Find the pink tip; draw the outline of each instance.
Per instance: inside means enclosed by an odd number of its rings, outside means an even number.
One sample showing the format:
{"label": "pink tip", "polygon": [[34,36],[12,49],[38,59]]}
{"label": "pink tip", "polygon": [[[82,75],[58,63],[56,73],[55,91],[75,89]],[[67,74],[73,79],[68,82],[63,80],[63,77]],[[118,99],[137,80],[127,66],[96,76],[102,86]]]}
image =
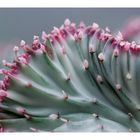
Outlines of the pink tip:
{"label": "pink tip", "polygon": [[85,24],[82,20],[79,25],[80,28],[85,28],[86,25]]}
{"label": "pink tip", "polygon": [[68,19],[67,18],[64,22],[65,27],[66,26],[69,26],[71,23],[72,22]]}
{"label": "pink tip", "polygon": [[124,46],[126,42],[125,41],[121,41],[120,44],[120,46]]}
{"label": "pink tip", "polygon": [[66,51],[64,47],[60,47],[62,48],[60,49],[62,54],[66,54]]}
{"label": "pink tip", "polygon": [[42,40],[45,41],[46,41],[47,37],[48,37],[45,31],[42,31]]}
{"label": "pink tip", "polygon": [[2,102],[5,98],[6,96],[7,98],[7,94],[8,95],[6,91],[1,89],[0,92],[0,102]]}
{"label": "pink tip", "polygon": [[97,23],[93,23],[92,28],[95,30],[99,28],[99,25]]}
{"label": "pink tip", "polygon": [[105,29],[106,32],[110,33],[110,30],[107,26]]}
{"label": "pink tip", "polygon": [[14,53],[15,52],[19,51],[19,47],[17,46],[16,45],[13,49]]}
{"label": "pink tip", "polygon": [[53,28],[55,33],[59,33],[60,30],[56,27],[54,26]]}
{"label": "pink tip", "polygon": [[119,31],[116,37],[117,40],[119,41],[123,40],[123,36],[121,32]]}
{"label": "pink tip", "polygon": [[23,40],[21,40],[20,45],[22,47],[26,45],[26,42]]}
{"label": "pink tip", "polygon": [[132,45],[128,42],[126,42],[124,48],[125,51],[128,51],[130,49],[130,45]]}
{"label": "pink tip", "polygon": [[38,40],[39,38],[39,36],[34,35],[33,40]]}

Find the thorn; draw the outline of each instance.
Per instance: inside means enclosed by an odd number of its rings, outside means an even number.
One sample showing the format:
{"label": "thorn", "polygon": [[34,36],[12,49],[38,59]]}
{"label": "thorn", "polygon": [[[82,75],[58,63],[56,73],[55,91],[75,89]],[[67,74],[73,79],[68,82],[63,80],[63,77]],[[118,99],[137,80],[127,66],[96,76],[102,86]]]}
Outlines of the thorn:
{"label": "thorn", "polygon": [[32,119],[31,118],[31,116],[27,114],[24,114],[25,118],[28,120]]}
{"label": "thorn", "polygon": [[83,66],[84,70],[87,70],[89,68],[89,64],[87,60],[85,59],[83,62]]}
{"label": "thorn", "polygon": [[114,49],[113,54],[113,56],[118,57],[119,55],[119,51],[116,47],[116,49]]}
{"label": "thorn", "polygon": [[65,47],[61,47],[60,49],[61,53],[65,55],[66,53]]}
{"label": "thorn", "polygon": [[67,18],[66,20],[65,18],[64,24],[65,26],[69,26],[71,23],[71,21]]}
{"label": "thorn", "polygon": [[20,107],[19,107],[16,109],[19,114],[24,114],[26,111],[24,108]]}
{"label": "thorn", "polygon": [[69,81],[70,79],[70,74],[69,72],[66,78],[66,81]]}
{"label": "thorn", "polygon": [[133,117],[132,113],[128,113],[128,115],[131,121],[133,118]]}
{"label": "thorn", "polygon": [[94,46],[93,45],[89,45],[89,53],[95,53],[95,51],[96,51]]}
{"label": "thorn", "polygon": [[39,40],[39,36],[34,35],[33,40]]}
{"label": "thorn", "polygon": [[120,91],[121,89],[121,85],[120,84],[116,84],[116,89]]}
{"label": "thorn", "polygon": [[64,118],[60,118],[61,121],[65,123],[66,123],[70,120],[68,120]]}
{"label": "thorn", "polygon": [[121,41],[120,44],[121,48],[123,46],[125,46],[126,42],[125,41]]}
{"label": "thorn", "polygon": [[13,49],[14,52],[18,52],[19,51],[19,47],[17,46],[16,45]]}
{"label": "thorn", "polygon": [[95,113],[91,114],[96,118],[99,119],[99,115]]}
{"label": "thorn", "polygon": [[74,33],[74,38],[76,42],[79,42],[81,40],[82,36],[81,34]]}
{"label": "thorn", "polygon": [[133,79],[132,78],[131,74],[129,73],[127,73],[126,78],[129,80]]}
{"label": "thorn", "polygon": [[54,25],[53,30],[54,28],[54,32],[59,33],[61,31],[56,27]]}
{"label": "thorn", "polygon": [[119,41],[123,40],[123,36],[121,32],[119,31],[117,35],[116,34],[116,39]]}
{"label": "thorn", "polygon": [[81,40],[83,35],[83,33],[84,32],[80,31],[79,32],[77,35],[78,39]]}
{"label": "thorn", "polygon": [[39,130],[35,128],[31,127],[30,126],[30,130],[32,130],[34,132],[39,132]]}
{"label": "thorn", "polygon": [[0,92],[0,102],[2,102],[8,95],[8,93],[4,90],[1,89]]}
{"label": "thorn", "polygon": [[27,114],[26,110],[24,108],[20,107],[19,107],[16,109],[18,113],[22,115],[27,119],[29,120],[30,118],[31,120],[31,116]]}
{"label": "thorn", "polygon": [[131,44],[128,42],[126,42],[124,47],[124,51],[128,51],[130,48]]}
{"label": "thorn", "polygon": [[64,90],[62,90],[62,93],[65,100],[69,99],[68,98],[68,96]]}
{"label": "thorn", "polygon": [[95,98],[93,98],[92,101],[93,104],[97,104],[97,99]]}
{"label": "thorn", "polygon": [[85,28],[86,26],[84,22],[82,20],[79,25],[80,28]]}
{"label": "thorn", "polygon": [[57,114],[51,114],[50,116],[49,114],[49,119],[54,120],[55,120],[59,119],[59,115]]}
{"label": "thorn", "polygon": [[24,47],[26,44],[27,43],[23,40],[21,40],[20,45],[22,47]]}
{"label": "thorn", "polygon": [[94,22],[92,25],[92,27],[95,31],[96,30],[100,27],[99,26],[98,24]]}
{"label": "thorn", "polygon": [[48,37],[45,31],[42,31],[42,35],[40,36],[42,36],[42,40],[45,41],[46,41]]}
{"label": "thorn", "polygon": [[14,65],[16,68],[16,64],[12,63],[14,64],[10,63],[9,64],[6,60],[2,60],[2,64],[7,67],[12,68]]}
{"label": "thorn", "polygon": [[103,53],[100,53],[98,56],[98,58],[102,63],[105,59],[105,57]]}
{"label": "thorn", "polygon": [[19,47],[17,46],[16,45],[13,49],[13,50],[15,53],[15,59],[17,60],[18,59],[18,55]]}
{"label": "thorn", "polygon": [[38,45],[40,43],[39,38],[39,36],[34,35],[33,40],[33,45]]}
{"label": "thorn", "polygon": [[105,29],[106,32],[110,33],[110,30],[107,26]]}
{"label": "thorn", "polygon": [[18,61],[19,63],[27,65],[28,64],[27,59],[26,59],[23,57],[18,57],[17,63]]}
{"label": "thorn", "polygon": [[102,85],[103,81],[102,76],[101,75],[97,75],[96,79],[98,83],[101,83]]}
{"label": "thorn", "polygon": [[32,87],[32,83],[30,82],[29,81],[26,85],[26,87],[32,88],[30,87]]}

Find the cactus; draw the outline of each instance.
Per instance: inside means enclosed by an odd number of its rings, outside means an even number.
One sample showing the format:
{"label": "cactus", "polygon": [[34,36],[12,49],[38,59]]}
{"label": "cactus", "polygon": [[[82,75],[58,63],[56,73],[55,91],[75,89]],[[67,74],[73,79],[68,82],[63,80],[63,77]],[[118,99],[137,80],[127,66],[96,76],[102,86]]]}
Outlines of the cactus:
{"label": "cactus", "polygon": [[139,72],[140,64],[140,46],[133,42],[131,43],[124,40],[122,35],[120,32],[114,37],[108,27],[104,30],[100,28],[98,24],[94,23],[90,26],[87,26],[82,22],[77,26],[69,20],[67,18],[64,23],[60,28],[54,27],[53,31],[49,34],[42,32],[42,43],[38,36],[34,36],[32,45],[30,47],[25,41],[21,40],[20,47],[15,46],[13,50],[14,52],[14,59],[12,62],[2,61],[5,68],[1,69],[0,72],[3,77],[3,79],[0,84],[0,132],[23,132],[27,131],[34,132],[127,132],[131,131],[138,132],[140,131],[140,86],[140,76]]}

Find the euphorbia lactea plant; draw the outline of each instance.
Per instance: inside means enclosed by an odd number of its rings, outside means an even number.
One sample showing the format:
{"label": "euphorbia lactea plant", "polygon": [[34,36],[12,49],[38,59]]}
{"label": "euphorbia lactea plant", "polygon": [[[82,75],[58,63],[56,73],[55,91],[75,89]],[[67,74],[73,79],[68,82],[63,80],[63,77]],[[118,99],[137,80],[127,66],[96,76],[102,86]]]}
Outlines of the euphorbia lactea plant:
{"label": "euphorbia lactea plant", "polygon": [[[0,81],[0,132],[19,131],[29,131],[40,132],[44,131],[53,132],[100,132],[113,131],[122,132],[133,131],[137,132],[140,131],[140,71],[140,45],[133,42],[125,41],[120,31],[117,36],[113,36],[109,28],[101,29],[98,24],[94,23],[90,26],[87,26],[82,22],[77,26],[68,19],[66,19],[63,25],[59,28],[55,27],[49,34],[42,32],[42,43],[38,36],[34,36],[32,45],[30,47],[23,39],[20,44],[14,47],[14,61],[9,62],[2,60],[4,67],[0,71],[3,76],[3,80]],[[19,50],[23,49],[24,53]]]}

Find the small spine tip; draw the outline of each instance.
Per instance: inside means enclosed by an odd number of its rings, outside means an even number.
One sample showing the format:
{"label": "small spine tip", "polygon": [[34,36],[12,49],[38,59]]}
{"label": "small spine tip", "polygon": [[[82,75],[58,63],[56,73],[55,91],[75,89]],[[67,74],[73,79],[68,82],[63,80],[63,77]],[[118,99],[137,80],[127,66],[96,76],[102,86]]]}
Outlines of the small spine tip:
{"label": "small spine tip", "polygon": [[105,59],[105,57],[103,53],[100,53],[98,56],[98,58],[102,63]]}

